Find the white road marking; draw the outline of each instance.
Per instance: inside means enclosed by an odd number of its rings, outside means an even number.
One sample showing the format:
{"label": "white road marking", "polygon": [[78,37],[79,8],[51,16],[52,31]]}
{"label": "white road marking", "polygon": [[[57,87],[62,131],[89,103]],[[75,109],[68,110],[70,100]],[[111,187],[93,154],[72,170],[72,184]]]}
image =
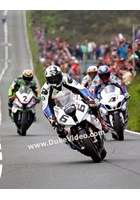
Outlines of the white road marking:
{"label": "white road marking", "polygon": [[[0,166],[0,179],[2,174],[2,169],[3,165],[1,163]],[[0,160],[2,160],[2,152],[0,152]],[[0,151],[2,148],[1,147],[1,143],[0,146]]]}
{"label": "white road marking", "polygon": [[4,10],[3,14],[6,16],[7,16],[8,10]]}
{"label": "white road marking", "polygon": [[0,177],[1,179],[2,171],[3,166],[1,164],[0,167]]}
{"label": "white road marking", "polygon": [[138,132],[128,130],[124,130],[128,133],[133,134],[140,135],[140,133]]}
{"label": "white road marking", "polygon": [[[3,77],[4,77],[5,73],[8,68],[8,46],[10,46],[5,44],[8,44],[8,29],[7,22],[5,22],[4,25],[4,41],[5,47],[4,45],[5,49],[5,52],[4,65],[2,72],[0,74],[0,83]],[[0,126],[2,122],[2,113],[1,109],[2,107],[1,100],[1,96],[0,99]],[[4,165],[0,164],[0,178],[1,178],[3,166]],[[4,14],[7,18],[7,15],[8,11],[6,10],[5,9]],[[2,152],[0,152],[0,160],[2,160]],[[0,145],[0,151],[2,148],[0,143]]]}
{"label": "white road marking", "polygon": [[2,122],[2,117],[1,104],[1,96],[0,99],[0,126]]}
{"label": "white road marking", "polygon": [[0,152],[0,160],[2,160],[2,152]]}
{"label": "white road marking", "polygon": [[[2,72],[0,74],[0,83],[3,77],[4,77],[5,73],[8,68],[8,45],[5,45],[5,57],[4,66]],[[5,22],[4,25],[4,44],[8,44],[8,29],[7,22]],[[0,126],[2,122],[2,118],[1,103],[1,96],[0,99]],[[5,17],[6,16],[7,16],[8,11],[6,9],[4,12]]]}

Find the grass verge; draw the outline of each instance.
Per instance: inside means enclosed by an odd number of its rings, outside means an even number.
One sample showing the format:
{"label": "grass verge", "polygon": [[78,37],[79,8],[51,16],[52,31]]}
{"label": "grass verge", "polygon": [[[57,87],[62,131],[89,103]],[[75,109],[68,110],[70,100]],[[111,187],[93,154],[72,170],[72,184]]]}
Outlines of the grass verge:
{"label": "grass verge", "polygon": [[132,82],[131,85],[129,85],[127,89],[131,96],[131,99],[127,101],[129,116],[129,120],[128,124],[127,129],[140,132],[140,74],[137,74],[137,75]]}
{"label": "grass verge", "polygon": [[45,80],[45,78],[43,70],[43,64],[40,64],[38,61],[38,46],[34,37],[34,31],[32,27],[31,26],[31,11],[26,11],[27,28],[28,35],[30,47],[31,48],[33,63],[34,67],[34,71],[39,81],[41,87],[44,84]]}

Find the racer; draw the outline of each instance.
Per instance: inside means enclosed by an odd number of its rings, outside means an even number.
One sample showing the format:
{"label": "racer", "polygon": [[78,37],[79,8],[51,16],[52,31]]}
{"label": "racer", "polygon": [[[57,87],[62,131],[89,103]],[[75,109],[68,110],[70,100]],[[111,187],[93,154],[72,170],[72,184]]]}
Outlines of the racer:
{"label": "racer", "polygon": [[81,84],[85,87],[89,89],[92,84],[93,79],[94,79],[97,74],[97,67],[95,66],[89,66],[87,70],[87,75],[83,77]]}
{"label": "racer", "polygon": [[34,74],[33,74],[32,70],[28,69],[25,69],[22,74],[22,75],[15,79],[8,90],[8,99],[9,115],[11,118],[11,110],[13,103],[14,100],[16,96],[16,93],[21,86],[26,86],[30,87],[33,91],[36,97],[36,102],[39,103],[41,99],[41,96],[37,87],[37,85],[35,81],[33,81]]}
{"label": "racer", "polygon": [[97,100],[96,103],[98,102],[98,98],[100,97],[100,93],[104,87],[108,85],[112,85],[112,84],[120,88],[121,91],[124,96],[125,96],[126,100],[130,98],[130,96],[128,92],[127,91],[126,87],[119,78],[110,72],[110,68],[106,65],[101,65],[103,66],[100,66],[98,70],[97,75],[94,79],[92,83],[92,90],[94,98]]}
{"label": "racer", "polygon": [[[53,127],[57,127],[57,132],[59,137],[61,138],[65,138],[65,134],[61,127],[58,126],[55,119],[53,108],[55,105],[55,98],[60,95],[61,96],[62,91],[69,90],[73,92],[75,94],[79,94],[82,98],[86,100],[90,103],[91,101],[94,105],[94,100],[91,94],[88,89],[83,86],[75,81],[75,80],[68,76],[63,74],[61,68],[55,65],[52,65],[48,67],[45,72],[46,80],[41,90],[41,94],[42,100],[43,110],[44,114],[49,121],[50,123]],[[102,123],[102,127],[104,128],[103,125]]]}

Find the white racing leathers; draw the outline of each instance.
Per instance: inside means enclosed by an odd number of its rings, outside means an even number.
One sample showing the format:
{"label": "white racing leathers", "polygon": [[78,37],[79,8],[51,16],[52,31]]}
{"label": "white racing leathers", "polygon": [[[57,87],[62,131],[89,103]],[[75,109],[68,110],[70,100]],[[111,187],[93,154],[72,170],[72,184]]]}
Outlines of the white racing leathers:
{"label": "white racing leathers", "polygon": [[89,92],[89,90],[85,88],[85,87],[81,85],[70,77],[69,77],[66,75],[63,76],[62,85],[60,87],[56,88],[53,87],[49,84],[45,83],[42,87],[41,92],[41,96],[43,109],[44,115],[48,118],[52,117],[54,114],[53,107],[54,109],[55,103],[55,99],[56,99],[62,95],[62,91],[67,93],[69,90],[76,94],[79,94],[83,99],[87,99],[93,95]]}
{"label": "white racing leathers", "polygon": [[92,84],[92,80],[91,77],[87,74],[88,75],[84,76],[81,83],[84,87],[89,88],[90,88]]}

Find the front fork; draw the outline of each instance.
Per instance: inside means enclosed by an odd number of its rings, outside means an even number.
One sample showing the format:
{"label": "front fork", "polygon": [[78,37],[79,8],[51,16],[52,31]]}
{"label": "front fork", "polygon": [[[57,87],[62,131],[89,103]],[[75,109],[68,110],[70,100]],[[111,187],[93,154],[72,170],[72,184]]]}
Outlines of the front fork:
{"label": "front fork", "polygon": [[[115,111],[115,115],[116,114],[118,113],[121,119],[121,121],[124,127],[127,122],[127,119],[124,118],[124,115],[127,115],[124,113],[123,115],[123,112],[121,111]],[[113,118],[113,114],[109,114],[109,120],[112,127],[114,127]]]}

